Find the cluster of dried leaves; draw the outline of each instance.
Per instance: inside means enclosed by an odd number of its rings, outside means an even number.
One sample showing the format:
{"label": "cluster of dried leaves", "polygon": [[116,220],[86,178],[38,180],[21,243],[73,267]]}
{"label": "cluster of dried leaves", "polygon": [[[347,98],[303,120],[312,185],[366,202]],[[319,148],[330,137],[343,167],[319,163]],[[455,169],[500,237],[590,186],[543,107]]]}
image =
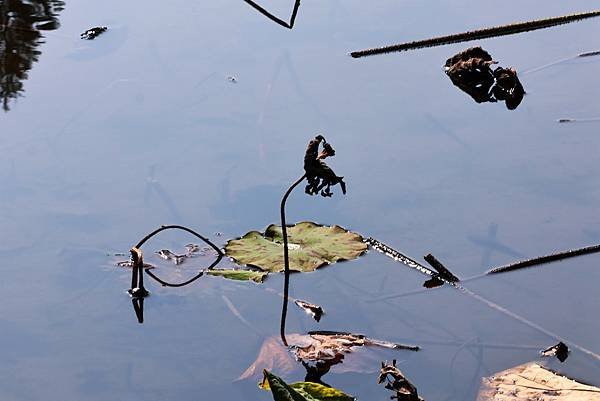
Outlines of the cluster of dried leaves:
{"label": "cluster of dried leaves", "polygon": [[504,101],[508,109],[513,110],[517,108],[525,95],[525,91],[517,76],[516,71],[512,68],[498,67],[492,70],[491,66],[498,63],[492,59],[491,55],[480,47],[472,47],[461,52],[448,59],[445,64],[445,71],[455,85],[468,94],[478,103]]}
{"label": "cluster of dried leaves", "polygon": [[[346,185],[342,177],[336,175],[332,169],[322,160],[335,155],[335,151],[322,135],[317,135],[314,139],[309,142],[304,159],[304,167],[308,184],[304,189],[307,194],[312,195],[320,193],[323,197],[331,197],[333,193],[330,188],[335,185],[340,184],[343,194],[346,194]],[[323,143],[323,150],[319,152],[319,145]]]}

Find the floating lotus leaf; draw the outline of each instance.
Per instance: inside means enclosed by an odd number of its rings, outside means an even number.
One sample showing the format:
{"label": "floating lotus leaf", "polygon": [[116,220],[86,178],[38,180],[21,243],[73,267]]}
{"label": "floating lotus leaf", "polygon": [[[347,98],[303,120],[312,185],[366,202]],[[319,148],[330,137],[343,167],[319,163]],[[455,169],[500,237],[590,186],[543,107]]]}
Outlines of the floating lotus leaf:
{"label": "floating lotus leaf", "polygon": [[227,279],[242,281],[253,281],[257,283],[262,283],[268,274],[268,272],[260,271],[245,270],[223,269],[214,269],[212,270],[208,270],[206,273],[210,275],[223,277]]}
{"label": "floating lotus leaf", "polygon": [[258,385],[265,390],[271,390],[275,401],[354,401],[354,398],[337,389],[316,383],[308,382],[300,382],[288,384],[282,379],[264,369],[264,380]]}
{"label": "floating lotus leaf", "polygon": [[[361,235],[346,230],[336,225],[332,226],[325,226],[310,222],[302,222],[287,228],[291,270],[304,272],[313,271],[317,268],[343,260],[351,260],[357,258],[367,250],[367,244],[364,243]],[[238,239],[230,240],[225,247],[225,253],[238,263],[257,267],[265,271],[277,272],[284,271],[282,230],[280,226],[269,225],[263,233],[252,231]]]}

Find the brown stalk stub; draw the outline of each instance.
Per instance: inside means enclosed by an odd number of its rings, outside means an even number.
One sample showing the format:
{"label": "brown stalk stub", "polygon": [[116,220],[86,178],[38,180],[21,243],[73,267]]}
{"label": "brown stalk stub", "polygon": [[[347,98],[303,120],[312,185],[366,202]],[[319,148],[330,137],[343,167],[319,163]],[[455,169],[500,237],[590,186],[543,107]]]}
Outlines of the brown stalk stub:
{"label": "brown stalk stub", "polygon": [[142,298],[148,296],[149,292],[144,288],[143,280],[144,272],[143,254],[141,250],[137,247],[133,247],[130,251],[131,252],[132,266],[132,276],[131,289],[128,291],[132,298]]}

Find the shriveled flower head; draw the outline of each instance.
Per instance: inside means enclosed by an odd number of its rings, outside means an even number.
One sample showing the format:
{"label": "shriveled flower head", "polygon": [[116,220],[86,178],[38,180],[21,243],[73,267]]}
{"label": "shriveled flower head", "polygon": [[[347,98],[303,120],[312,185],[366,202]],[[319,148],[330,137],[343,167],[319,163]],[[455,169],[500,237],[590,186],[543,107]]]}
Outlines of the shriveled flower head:
{"label": "shriveled flower head", "polygon": [[[335,155],[335,151],[322,135],[317,135],[314,139],[309,142],[304,159],[304,167],[308,184],[305,189],[305,192],[310,195],[320,194],[325,197],[332,197],[331,187],[339,183],[343,193],[346,194],[346,185],[341,177],[337,176],[333,171],[322,159]],[[321,152],[318,151],[321,144],[323,145]]]}

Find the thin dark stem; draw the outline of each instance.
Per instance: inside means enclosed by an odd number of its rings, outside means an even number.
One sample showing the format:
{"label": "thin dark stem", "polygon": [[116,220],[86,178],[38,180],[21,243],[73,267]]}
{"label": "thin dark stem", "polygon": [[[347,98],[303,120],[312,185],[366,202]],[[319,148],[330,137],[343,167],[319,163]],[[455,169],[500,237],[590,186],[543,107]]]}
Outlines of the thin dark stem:
{"label": "thin dark stem", "polygon": [[289,254],[285,210],[286,201],[293,190],[306,178],[306,174],[301,177],[288,188],[281,201],[280,214],[281,212],[281,221],[282,233],[284,244],[284,292],[280,328],[280,333],[283,344],[288,347],[288,344],[285,335],[285,325],[287,312],[289,285],[289,276],[290,272],[289,267]]}
{"label": "thin dark stem", "polygon": [[351,54],[352,58],[357,58],[374,55],[438,46],[448,44],[489,38],[520,33],[538,29],[546,28],[594,17],[600,16],[600,10],[594,10],[594,11],[544,19],[517,23],[455,34],[445,36],[405,43],[353,52]]}
{"label": "thin dark stem", "polygon": [[561,260],[574,257],[600,252],[600,245],[594,245],[586,247],[563,251],[535,258],[524,260],[494,268],[490,270],[486,273],[487,275],[496,274],[512,271]]}
{"label": "thin dark stem", "polygon": [[300,0],[296,0],[291,17],[289,23],[280,19],[269,12],[264,8],[258,4],[251,0],[244,0],[244,1],[266,17],[280,25],[286,28],[291,29],[293,28],[294,24],[300,4]]}
{"label": "thin dark stem", "polygon": [[[212,269],[221,261],[224,256],[223,252],[207,238],[196,232],[186,227],[178,225],[163,225],[146,236],[137,243],[136,248],[141,248],[142,245],[155,235],[165,230],[173,229],[185,231],[195,236],[203,241],[210,246],[217,252],[217,259],[208,267],[208,271]],[[170,283],[163,280],[158,277],[149,270],[145,270],[148,275],[163,286],[170,287],[181,287],[189,284],[201,277],[204,273],[204,271],[200,271],[197,275],[186,281],[181,283]],[[141,270],[139,274],[143,274],[143,270]]]}

